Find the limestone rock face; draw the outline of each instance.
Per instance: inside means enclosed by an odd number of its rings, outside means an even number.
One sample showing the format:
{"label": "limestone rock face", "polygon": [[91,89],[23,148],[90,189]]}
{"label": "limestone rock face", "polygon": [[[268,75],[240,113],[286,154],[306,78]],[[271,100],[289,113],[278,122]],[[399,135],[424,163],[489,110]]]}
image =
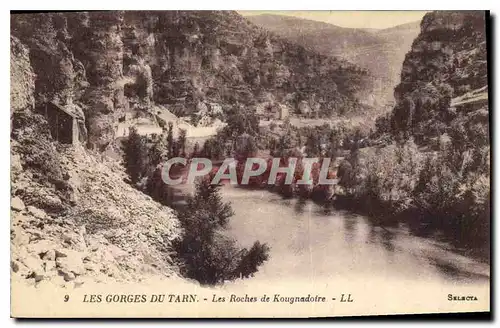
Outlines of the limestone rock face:
{"label": "limestone rock face", "polygon": [[33,109],[34,105],[35,75],[30,63],[29,52],[26,46],[22,44],[17,38],[11,36],[10,44],[11,50],[11,57],[10,61],[11,73],[11,100],[11,112],[27,109]]}
{"label": "limestone rock face", "polygon": [[35,85],[36,104],[42,103],[48,101],[55,101],[61,104],[65,104],[77,99],[79,91],[85,84],[85,73],[83,65],[74,56],[69,45],[69,35],[67,29],[67,19],[63,14],[55,13],[49,13],[41,15],[14,15],[12,21],[11,32],[28,48],[30,62],[34,72],[36,74]]}
{"label": "limestone rock face", "polygon": [[[67,286],[76,286],[89,279],[95,282],[112,280],[133,281],[144,278],[145,273],[160,276],[168,276],[175,275],[174,265],[168,255],[172,240],[179,236],[180,230],[178,220],[171,209],[161,205],[124,182],[125,173],[120,165],[109,159],[99,159],[85,151],[81,146],[74,149],[68,149],[61,153],[63,170],[67,176],[68,187],[73,197],[64,197],[56,193],[50,185],[41,184],[26,177],[32,172],[24,171],[19,173],[12,187],[12,193],[20,196],[13,197],[11,207],[11,240],[12,258],[11,269],[14,277],[35,285],[46,282]],[[28,179],[29,185],[22,184]],[[54,203],[63,208],[62,212]]]}

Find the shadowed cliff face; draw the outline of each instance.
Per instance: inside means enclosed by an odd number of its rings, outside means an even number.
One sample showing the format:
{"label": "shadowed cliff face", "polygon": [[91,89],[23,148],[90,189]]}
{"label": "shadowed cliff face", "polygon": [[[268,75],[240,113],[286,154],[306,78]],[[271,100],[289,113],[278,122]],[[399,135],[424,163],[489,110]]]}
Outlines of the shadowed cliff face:
{"label": "shadowed cliff face", "polygon": [[262,30],[234,12],[184,11],[152,12],[113,12],[56,13],[23,15],[12,15],[12,32],[28,49],[32,67],[36,75],[35,90],[37,104],[54,100],[61,103],[75,102],[84,109],[91,147],[104,148],[113,138],[117,120],[127,111],[148,111],[153,103],[164,105],[178,115],[190,115],[201,102],[216,102],[225,107],[240,104],[249,109],[258,105],[263,99],[288,106],[295,110],[304,102],[320,116],[342,115],[363,110],[361,103],[370,93],[371,83],[367,71],[341,60],[317,54]]}
{"label": "shadowed cliff face", "polygon": [[11,37],[10,41],[11,51],[10,65],[11,69],[11,76],[10,80],[11,88],[11,113],[24,110],[29,110],[33,109],[34,101],[35,77],[30,63],[28,50],[25,46],[21,44],[17,38]]}

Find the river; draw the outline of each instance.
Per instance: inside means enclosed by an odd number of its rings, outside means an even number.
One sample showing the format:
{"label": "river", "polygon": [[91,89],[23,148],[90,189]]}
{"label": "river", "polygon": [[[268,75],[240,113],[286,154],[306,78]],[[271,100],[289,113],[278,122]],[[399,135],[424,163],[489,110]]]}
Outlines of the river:
{"label": "river", "polygon": [[250,190],[227,185],[221,188],[221,194],[225,202],[230,202],[235,214],[230,220],[230,224],[226,234],[236,240],[242,247],[249,247],[257,240],[270,246],[270,259],[261,267],[252,280],[280,281],[282,279],[295,279],[314,281],[334,281],[338,277],[364,278],[368,277],[378,281],[407,281],[438,284],[444,283],[489,284],[490,264],[463,255],[450,245],[435,238],[425,238],[412,235],[404,225],[389,228],[376,225],[369,218],[346,211],[333,210],[325,212],[325,208],[309,200],[284,199],[279,195],[263,190]]}

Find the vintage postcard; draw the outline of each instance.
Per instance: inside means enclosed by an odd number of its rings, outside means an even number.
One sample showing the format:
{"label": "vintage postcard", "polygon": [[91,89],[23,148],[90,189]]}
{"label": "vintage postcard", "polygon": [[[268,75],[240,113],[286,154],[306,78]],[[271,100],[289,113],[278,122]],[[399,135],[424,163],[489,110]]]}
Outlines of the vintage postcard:
{"label": "vintage postcard", "polygon": [[11,316],[18,318],[105,317],[124,318],[304,318],[443,313],[490,312],[490,116],[488,96],[488,11],[85,11],[79,12],[11,12],[10,56],[11,178]]}

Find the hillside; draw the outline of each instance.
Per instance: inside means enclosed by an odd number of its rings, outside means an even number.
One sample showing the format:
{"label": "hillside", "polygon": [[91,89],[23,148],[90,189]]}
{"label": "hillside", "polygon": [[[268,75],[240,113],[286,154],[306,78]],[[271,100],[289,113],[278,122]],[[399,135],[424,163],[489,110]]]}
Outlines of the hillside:
{"label": "hillside", "polygon": [[117,121],[127,114],[147,118],[158,114],[151,111],[152,103],[163,106],[178,116],[190,115],[211,103],[226,109],[237,104],[247,109],[281,104],[288,107],[292,113],[299,111],[299,106],[320,116],[340,115],[364,109],[360,104],[370,93],[370,77],[366,71],[347,62],[312,52],[257,27],[235,12],[182,11],[149,12],[148,11],[57,13],[11,15],[11,33],[27,47],[35,75],[35,101],[37,105],[52,101],[64,104],[76,103],[85,114],[89,145],[103,150],[115,137]]}
{"label": "hillside", "polygon": [[326,23],[286,16],[264,14],[246,17],[257,25],[269,30],[294,42],[325,55],[340,57],[368,70],[378,79],[378,98],[384,102],[392,99],[392,90],[399,81],[399,77],[403,60],[406,53],[410,48],[412,42],[420,30],[420,23],[416,22],[405,24],[382,30],[374,29],[365,29],[345,28]]}

